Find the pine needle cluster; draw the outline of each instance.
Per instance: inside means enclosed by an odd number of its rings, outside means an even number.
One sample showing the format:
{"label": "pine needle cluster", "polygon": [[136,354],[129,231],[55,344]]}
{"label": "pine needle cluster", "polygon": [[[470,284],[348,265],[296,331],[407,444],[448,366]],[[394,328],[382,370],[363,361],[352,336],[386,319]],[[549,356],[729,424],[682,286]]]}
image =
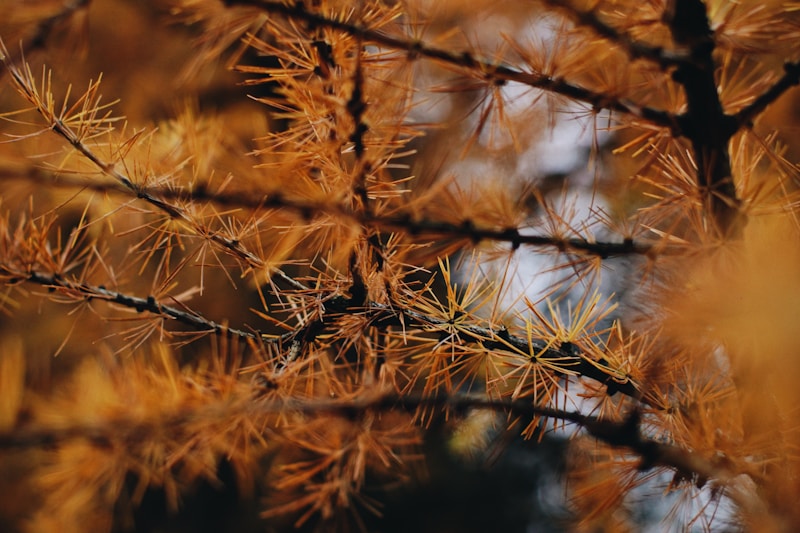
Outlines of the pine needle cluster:
{"label": "pine needle cluster", "polygon": [[258,0],[38,1],[0,0],[0,508],[0,528],[15,531],[142,531],[140,508],[157,492],[170,513],[179,514],[198,487],[229,485],[240,501],[257,501],[258,528],[369,529],[382,509],[379,495],[425,478],[432,435],[448,434],[451,449],[483,457],[510,440],[565,439],[565,518],[576,531],[630,531],[642,527],[637,502],[653,489],[668,496],[663,518],[670,529],[793,531],[800,527],[800,427],[796,417],[799,338],[792,332],[800,310],[800,146],[796,138],[800,51],[800,3],[784,1],[654,0],[421,1]]}

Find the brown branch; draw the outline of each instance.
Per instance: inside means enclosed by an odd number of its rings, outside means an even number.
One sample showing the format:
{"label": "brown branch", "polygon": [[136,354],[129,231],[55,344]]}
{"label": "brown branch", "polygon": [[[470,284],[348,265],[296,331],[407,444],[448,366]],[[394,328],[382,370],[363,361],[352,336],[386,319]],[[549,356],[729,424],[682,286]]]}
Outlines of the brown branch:
{"label": "brown branch", "polygon": [[[517,227],[493,228],[481,227],[467,220],[459,224],[414,217],[408,214],[385,215],[355,210],[339,204],[287,198],[280,193],[263,193],[213,192],[202,186],[195,187],[191,191],[144,186],[139,188],[139,192],[158,199],[167,206],[166,200],[197,201],[210,202],[219,205],[257,210],[266,208],[291,210],[309,219],[318,214],[338,216],[368,227],[405,233],[416,236],[425,235],[456,239],[466,239],[474,243],[483,241],[506,242],[515,250],[522,246],[550,247],[564,253],[592,255],[604,259],[613,257],[634,255],[652,258],[680,253],[680,248],[641,242],[631,238],[624,238],[621,242],[601,241],[522,233]],[[133,191],[116,183],[99,183],[50,173],[37,167],[9,168],[0,168],[0,179],[29,181],[54,186],[75,187],[98,192],[132,195]],[[293,287],[302,291],[306,287]]]}
{"label": "brown branch", "polygon": [[565,0],[541,0],[547,5],[563,13],[577,25],[588,27],[598,35],[605,38],[622,47],[632,59],[642,58],[658,64],[664,69],[686,62],[692,62],[691,56],[682,50],[669,50],[656,46],[652,46],[637,40],[625,32],[608,24],[600,19],[595,9],[581,10]]}
{"label": "brown branch", "polygon": [[[536,405],[526,400],[496,400],[474,395],[458,395],[431,397],[387,394],[339,401],[321,400],[277,399],[252,401],[239,408],[247,414],[258,415],[277,413],[294,413],[312,415],[324,413],[355,419],[368,410],[389,411],[398,409],[411,412],[426,407],[463,411],[473,409],[490,410],[530,418],[541,417],[573,423],[587,430],[590,435],[611,446],[629,449],[642,459],[642,468],[647,469],[657,466],[667,466],[690,478],[730,480],[734,475],[683,448],[643,437],[639,428],[639,418],[636,412],[623,421],[613,421],[555,408]],[[21,448],[54,444],[77,438],[104,440],[110,438],[109,429],[114,428],[113,434],[119,437],[146,434],[147,429],[162,425],[171,427],[202,418],[203,412],[182,411],[145,421],[112,419],[103,424],[78,424],[53,428],[17,428],[12,432],[0,433],[0,449]],[[224,417],[232,414],[219,412],[217,416]]]}
{"label": "brown branch", "polygon": [[[279,403],[278,410],[288,408],[308,414],[326,412],[354,419],[366,411],[373,410],[401,409],[407,411],[415,411],[421,408],[428,407],[460,411],[481,409],[533,419],[539,417],[570,422],[586,430],[588,434],[599,441],[616,448],[627,450],[639,458],[639,469],[644,471],[659,467],[665,467],[675,471],[676,479],[691,481],[698,487],[711,482],[741,507],[758,514],[767,512],[764,502],[746,486],[742,487],[740,481],[743,476],[753,478],[754,474],[751,470],[737,470],[730,465],[725,456],[718,456],[711,460],[696,452],[661,439],[657,440],[643,435],[641,427],[641,414],[635,409],[624,420],[617,421],[535,404],[525,400],[504,400],[490,399],[483,396],[458,394],[434,397],[426,396],[400,396],[389,394],[346,401],[305,401],[289,400]],[[263,406],[270,411],[276,409],[268,403]]]}
{"label": "brown branch", "polygon": [[[362,306],[353,305],[352,301],[339,297],[330,298],[324,306],[325,319],[303,325],[280,336],[264,335],[227,326],[204,317],[196,312],[163,304],[152,296],[144,298],[77,281],[69,280],[56,274],[36,272],[23,272],[6,265],[0,265],[0,271],[10,284],[26,281],[61,291],[73,298],[87,300],[101,300],[140,312],[147,312],[166,319],[171,319],[200,331],[283,345],[295,342],[302,337],[304,345],[313,342],[318,335],[337,327],[335,316],[350,313],[359,313],[368,316],[369,327],[408,326],[415,324],[423,329],[446,330],[452,328],[448,321],[403,308],[396,304],[391,306],[370,302]],[[461,341],[479,344],[488,350],[516,353],[537,353],[537,360],[544,362],[552,361],[570,371],[558,372],[565,377],[579,375],[605,385],[609,395],[619,392],[642,401],[643,396],[637,385],[628,378],[612,377],[613,369],[605,372],[582,356],[573,345],[556,347],[540,339],[529,340],[509,334],[505,328],[495,330],[474,325],[459,325],[458,337]]]}
{"label": "brown branch", "polygon": [[247,339],[255,340],[261,338],[256,333],[245,331],[212,321],[193,311],[176,308],[162,303],[152,296],[142,298],[107,289],[103,286],[96,286],[81,282],[66,279],[56,274],[47,273],[19,271],[7,265],[0,265],[0,274],[7,278],[6,284],[18,283],[23,281],[40,285],[54,290],[58,290],[77,299],[88,300],[101,300],[134,310],[140,313],[147,312],[167,319],[171,319],[200,331],[206,331],[221,335],[235,336]]}
{"label": "brown branch", "polygon": [[[583,377],[604,385],[608,395],[621,393],[649,405],[653,404],[642,392],[639,385],[628,376],[611,367],[604,361],[597,362],[588,360],[578,347],[571,343],[566,343],[556,346],[541,339],[529,339],[513,335],[503,326],[497,329],[486,328],[475,324],[459,324],[457,328],[449,321],[406,308],[401,302],[394,302],[390,305],[373,302],[362,304],[341,296],[324,299],[324,316],[278,337],[265,337],[266,340],[277,341],[281,344],[300,342],[301,346],[313,342],[317,336],[329,331],[338,329],[336,315],[357,314],[364,316],[369,327],[385,328],[390,327],[399,327],[407,330],[415,326],[429,331],[453,334],[454,342],[478,344],[488,351],[497,351],[518,354],[536,354],[535,363],[546,364],[554,373],[566,379]],[[600,366],[604,366],[609,370],[605,371]],[[291,362],[285,361],[282,366]]]}
{"label": "brown branch", "polygon": [[[537,405],[525,400],[494,400],[482,396],[460,395],[440,397],[417,397],[405,396],[395,397],[390,395],[360,402],[351,402],[357,411],[369,408],[395,408],[399,406],[405,410],[415,410],[421,407],[435,407],[460,411],[471,409],[484,409],[531,418],[541,417],[573,423],[585,429],[589,435],[610,446],[629,450],[641,459],[640,468],[645,471],[660,465],[673,469],[681,476],[699,483],[714,479],[724,485],[731,482],[740,473],[710,461],[690,450],[659,440],[655,440],[642,435],[640,413],[634,410],[622,421],[609,420],[572,411]],[[335,410],[343,409],[336,405]]]}
{"label": "brown branch", "polygon": [[[248,250],[237,240],[206,228],[193,219],[186,210],[153,195],[144,187],[137,184],[127,176],[117,170],[115,164],[105,161],[92,151],[83,141],[61,118],[57,116],[40,101],[34,88],[30,87],[29,83],[24,74],[12,63],[0,41],[0,59],[12,77],[17,87],[26,98],[36,106],[36,110],[48,123],[49,128],[64,139],[78,152],[91,162],[104,174],[112,178],[128,191],[173,219],[181,221],[197,235],[202,236],[245,263],[249,267],[263,270],[266,266],[263,260]],[[296,290],[306,290],[304,286],[276,267],[270,267],[270,272]]]}
{"label": "brown branch", "polygon": [[386,215],[352,209],[343,205],[324,202],[313,202],[288,198],[278,192],[259,195],[239,193],[217,193],[201,188],[192,191],[160,190],[149,189],[155,194],[191,200],[207,201],[224,205],[255,209],[270,208],[283,208],[295,211],[308,219],[319,213],[343,217],[363,226],[400,232],[416,236],[422,235],[456,239],[466,239],[476,244],[482,241],[507,242],[514,251],[522,246],[552,247],[564,253],[587,254],[605,259],[610,257],[632,255],[652,257],[677,253],[677,248],[638,242],[631,238],[626,238],[620,242],[601,241],[544,235],[528,235],[515,227],[497,228],[481,227],[467,219],[460,223],[445,222],[416,217],[405,213]]}
{"label": "brown branch", "polygon": [[[558,347],[541,339],[529,339],[513,335],[503,326],[497,329],[483,327],[476,325],[462,324],[457,327],[457,334],[460,341],[475,343],[490,351],[499,351],[520,354],[537,354],[537,360],[546,363],[550,361],[555,373],[567,379],[578,376],[590,379],[606,386],[607,394],[613,395],[618,392],[642,402],[650,404],[636,383],[628,376],[612,376],[616,371],[608,366],[608,372],[604,372],[598,365],[590,362],[573,343],[564,343]],[[425,327],[439,328],[443,331],[453,329],[452,324],[446,320],[426,315],[412,310],[404,309],[398,304],[389,305],[370,303],[369,310],[373,312],[371,323],[382,326],[392,325],[406,327],[410,324],[416,324]],[[560,372],[554,369],[564,367],[564,371]]]}
{"label": "brown branch", "polygon": [[474,395],[424,396],[403,396],[389,395],[375,395],[347,400],[332,400],[264,399],[233,404],[205,406],[199,410],[186,410],[142,420],[111,419],[101,424],[76,424],[53,428],[34,428],[19,427],[10,432],[0,433],[0,449],[26,448],[52,445],[77,438],[93,440],[103,443],[111,439],[128,439],[137,435],[145,435],[159,427],[176,427],[198,420],[214,421],[230,418],[232,410],[251,417],[282,413],[292,413],[310,415],[328,414],[356,420],[366,412],[399,410],[413,412],[421,408],[432,408],[462,411],[476,409],[493,411],[532,419],[540,417],[572,423],[585,429],[590,436],[613,447],[627,450],[640,458],[640,469],[647,470],[657,467],[666,467],[674,470],[679,477],[701,484],[711,481],[722,487],[732,485],[737,476],[749,473],[735,471],[724,465],[722,460],[713,462],[690,450],[662,441],[642,436],[639,413],[635,411],[622,421],[609,420],[572,411],[537,405],[525,400],[496,400]]}
{"label": "brown branch", "polygon": [[373,43],[393,49],[406,52],[409,59],[424,58],[435,60],[450,66],[464,69],[470,72],[479,72],[485,80],[497,83],[514,82],[558,94],[589,105],[596,110],[606,109],[637,117],[657,126],[669,129],[673,134],[678,135],[680,126],[675,115],[662,110],[641,106],[631,101],[616,98],[610,95],[596,92],[570,83],[560,78],[533,72],[528,72],[483,60],[468,51],[457,52],[432,46],[418,40],[393,37],[359,24],[335,19],[307,10],[302,2],[289,4],[255,0],[226,0],[226,5],[244,5],[253,6],[269,13],[282,15],[290,19],[304,22],[310,27],[325,27],[342,31]]}
{"label": "brown branch", "polygon": [[[77,300],[101,300],[140,312],[145,312],[181,323],[201,332],[212,332],[216,335],[233,336],[248,340],[255,340],[280,346],[312,343],[318,335],[337,328],[336,316],[352,313],[364,314],[368,319],[369,327],[410,326],[415,325],[423,329],[448,330],[452,327],[448,321],[403,308],[399,303],[389,306],[372,302],[363,303],[333,295],[322,299],[324,319],[311,321],[281,335],[267,335],[235,328],[211,320],[194,311],[175,307],[162,303],[153,296],[143,298],[108,289],[101,285],[92,285],[85,282],[70,280],[59,274],[22,270],[11,265],[0,264],[0,271],[6,285],[24,282],[34,283],[61,292]],[[511,334],[504,328],[496,330],[467,324],[458,327],[460,341],[479,344],[487,350],[529,354],[536,353],[537,359],[543,362],[551,361],[570,371],[557,372],[566,378],[579,375],[605,385],[609,396],[619,392],[647,403],[636,383],[626,377],[612,377],[613,369],[605,372],[585,359],[573,345],[556,347],[536,338],[531,341]],[[292,361],[281,361],[283,367]]]}

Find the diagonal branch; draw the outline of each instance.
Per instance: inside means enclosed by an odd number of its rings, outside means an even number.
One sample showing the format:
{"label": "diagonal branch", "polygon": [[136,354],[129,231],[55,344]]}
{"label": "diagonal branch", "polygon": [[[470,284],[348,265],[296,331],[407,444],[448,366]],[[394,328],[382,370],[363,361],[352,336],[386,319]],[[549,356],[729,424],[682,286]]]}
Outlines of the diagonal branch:
{"label": "diagonal branch", "polygon": [[321,14],[308,11],[302,1],[290,4],[255,0],[226,0],[227,5],[250,5],[269,13],[282,15],[290,19],[304,22],[310,27],[326,27],[344,32],[385,47],[406,52],[410,60],[421,57],[473,72],[479,71],[485,80],[499,83],[514,82],[565,96],[573,100],[585,103],[597,110],[605,109],[637,117],[657,126],[669,129],[675,134],[679,133],[680,127],[674,115],[665,111],[642,106],[625,99],[619,99],[607,94],[599,93],[570,83],[560,78],[533,72],[528,72],[480,59],[470,52],[455,52],[429,45],[419,40],[393,37],[359,24],[331,18]]}
{"label": "diagonal branch", "polygon": [[[457,395],[441,397],[418,397],[408,396],[396,397],[389,395],[370,400],[352,402],[355,409],[376,408],[401,408],[405,410],[413,410],[423,407],[436,407],[461,411],[472,409],[486,409],[503,413],[509,413],[528,418],[541,417],[573,423],[585,429],[589,435],[610,446],[629,450],[641,459],[640,468],[645,470],[660,466],[671,468],[684,478],[694,480],[699,484],[712,479],[723,485],[730,483],[740,474],[725,466],[723,461],[712,462],[692,451],[661,440],[655,440],[644,436],[641,431],[641,417],[638,411],[632,411],[625,419],[618,421],[561,409],[536,405],[524,400],[498,400],[472,395]],[[333,406],[335,411],[346,406]]]}
{"label": "diagonal branch", "polygon": [[800,62],[784,63],[784,75],[771,87],[754,100],[751,104],[739,111],[734,117],[739,127],[750,127],[755,119],[770,105],[791,88],[800,84]]}
{"label": "diagonal branch", "polygon": [[[263,269],[267,267],[263,260],[243,246],[242,243],[221,233],[213,231],[194,220],[186,210],[153,195],[144,187],[139,185],[116,168],[115,164],[104,160],[97,155],[68,124],[49,107],[41,99],[32,83],[32,77],[29,72],[25,75],[12,63],[0,40],[0,59],[10,74],[17,88],[23,96],[36,106],[36,110],[47,122],[50,130],[62,137],[79,153],[92,163],[104,174],[113,179],[131,193],[173,219],[183,222],[193,233],[207,239],[244,263],[250,268]],[[276,267],[270,265],[270,272],[295,289],[305,291],[306,287]],[[96,119],[92,116],[96,110],[91,109],[83,113],[94,126],[106,119]]]}
{"label": "diagonal branch", "polygon": [[642,58],[656,63],[664,69],[686,62],[692,61],[692,57],[683,50],[667,50],[662,47],[649,45],[634,38],[627,33],[604,22],[598,15],[595,9],[581,10],[565,0],[541,0],[547,5],[563,13],[576,24],[590,28],[598,35],[621,46],[632,59]]}
{"label": "diagonal branch", "polygon": [[88,9],[91,0],[65,0],[62,5],[61,9],[53,14],[39,21],[35,26],[34,32],[21,45],[19,49],[29,51],[36,50],[44,47],[48,38],[52,33],[54,28],[62,22],[68,19],[81,10]]}
{"label": "diagonal branch", "polygon": [[[166,305],[152,296],[142,298],[79,281],[70,280],[58,274],[21,270],[11,265],[0,264],[0,272],[8,285],[23,282],[33,283],[57,290],[78,300],[98,299],[140,312],[145,312],[181,323],[201,332],[212,332],[216,335],[233,336],[250,341],[257,341],[282,346],[295,343],[302,337],[304,343],[311,343],[321,334],[338,328],[336,317],[347,314],[360,314],[366,317],[369,327],[384,328],[394,326],[407,328],[415,326],[423,329],[447,331],[452,327],[448,321],[409,309],[405,309],[399,304],[388,305],[370,302],[361,305],[340,297],[320,298],[325,301],[323,310],[324,318],[298,327],[279,336],[267,335],[235,328],[211,320],[192,310]],[[581,376],[605,385],[609,395],[620,393],[647,403],[637,383],[610,367],[604,372],[597,363],[590,363],[574,345],[555,346],[540,339],[528,339],[510,334],[504,327],[496,330],[476,325],[459,325],[459,338],[462,342],[475,343],[490,351],[501,351],[513,353],[537,353],[537,360],[545,363],[552,361],[558,363],[552,365],[555,372],[565,377]]]}
{"label": "diagonal branch", "polygon": [[153,296],[143,298],[108,289],[104,287],[66,279],[56,274],[19,271],[8,265],[0,265],[0,274],[7,278],[5,284],[13,284],[22,281],[38,284],[49,288],[59,290],[78,299],[94,299],[101,300],[134,310],[140,313],[147,312],[164,318],[173,319],[196,330],[212,332],[219,335],[237,336],[241,338],[255,340],[259,338],[258,334],[229,327],[206,318],[194,311],[181,309],[161,303]]}

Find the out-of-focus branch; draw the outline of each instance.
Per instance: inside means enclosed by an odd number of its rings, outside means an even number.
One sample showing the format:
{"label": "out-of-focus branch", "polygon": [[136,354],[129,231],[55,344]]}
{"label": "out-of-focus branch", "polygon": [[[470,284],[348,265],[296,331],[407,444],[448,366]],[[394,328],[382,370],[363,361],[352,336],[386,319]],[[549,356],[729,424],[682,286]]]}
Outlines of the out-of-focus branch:
{"label": "out-of-focus branch", "polygon": [[498,400],[476,395],[420,396],[379,394],[347,400],[255,399],[250,401],[220,405],[211,404],[198,410],[164,414],[156,414],[144,421],[112,419],[100,424],[63,426],[58,428],[17,428],[12,432],[0,433],[0,449],[24,448],[51,445],[78,438],[95,440],[101,443],[111,439],[124,439],[132,435],[142,435],[155,428],[167,425],[171,427],[206,419],[211,422],[236,414],[245,414],[252,419],[278,413],[284,417],[291,413],[313,416],[324,414],[356,419],[368,412],[397,410],[414,412],[422,408],[445,409],[455,411],[488,410],[531,419],[540,417],[572,423],[584,429],[590,436],[610,446],[628,450],[640,459],[640,469],[647,470],[657,467],[664,467],[674,470],[679,478],[689,480],[699,485],[712,482],[724,490],[733,484],[736,477],[748,473],[734,471],[722,461],[710,461],[697,453],[668,442],[644,437],[641,431],[639,414],[635,411],[621,421],[605,419],[572,411],[537,405],[525,400]]}

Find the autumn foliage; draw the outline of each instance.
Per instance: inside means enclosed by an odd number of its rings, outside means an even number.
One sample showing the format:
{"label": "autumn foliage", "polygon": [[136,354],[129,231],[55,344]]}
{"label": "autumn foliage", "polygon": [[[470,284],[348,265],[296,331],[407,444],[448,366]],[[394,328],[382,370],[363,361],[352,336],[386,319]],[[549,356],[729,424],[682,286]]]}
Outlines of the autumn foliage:
{"label": "autumn foliage", "polygon": [[[800,218],[797,85],[800,81],[800,4],[775,0],[542,0],[538,1],[124,0],[0,0],[0,529],[12,531],[149,531],[143,509],[157,495],[168,517],[192,516],[192,496],[207,486],[240,505],[227,527],[238,530],[382,529],[383,497],[423,484],[437,460],[430,442],[443,439],[449,452],[489,468],[513,441],[532,457],[556,440],[563,443],[560,528],[580,531],[637,531],[652,519],[668,529],[794,531],[800,528],[800,429],[799,418]],[[660,508],[655,518],[643,518],[642,505]]]}

